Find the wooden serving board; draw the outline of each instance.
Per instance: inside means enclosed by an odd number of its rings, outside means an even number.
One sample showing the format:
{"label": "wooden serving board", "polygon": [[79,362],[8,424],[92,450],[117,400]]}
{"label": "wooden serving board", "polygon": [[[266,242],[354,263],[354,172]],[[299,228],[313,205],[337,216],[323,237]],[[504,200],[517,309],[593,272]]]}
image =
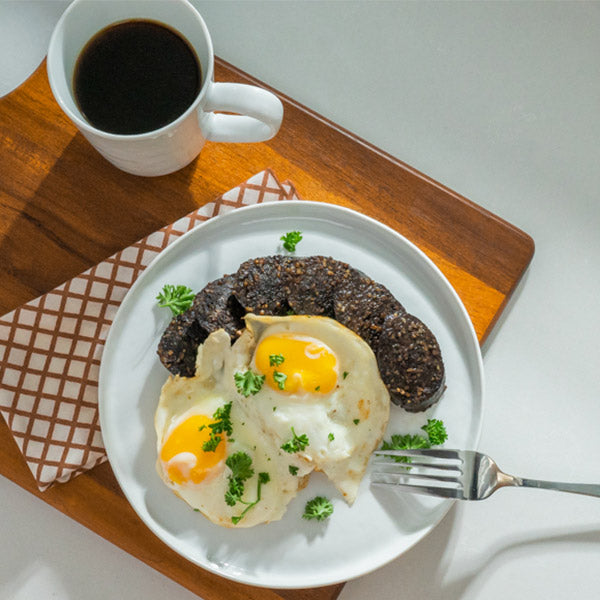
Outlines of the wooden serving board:
{"label": "wooden serving board", "polygon": [[[524,232],[279,93],[286,109],[282,129],[272,141],[260,144],[207,144],[199,158],[178,173],[157,178],[143,178],[123,173],[104,160],[90,145],[62,113],[51,95],[44,62],[31,78],[10,95],[0,100],[0,314],[6,313],[58,285],[168,223],[209,202],[261,170],[271,168],[280,181],[291,179],[302,198],[344,205],[382,221],[416,243],[439,266],[460,295],[470,315],[480,342],[489,334],[533,256],[534,243]],[[202,570],[175,554],[145,527],[123,496],[108,463],[40,493],[4,421],[0,418],[0,473],[66,514],[207,600],[332,600],[338,597],[343,585],[304,590],[267,590],[234,583]],[[265,85],[217,58],[215,79]]]}

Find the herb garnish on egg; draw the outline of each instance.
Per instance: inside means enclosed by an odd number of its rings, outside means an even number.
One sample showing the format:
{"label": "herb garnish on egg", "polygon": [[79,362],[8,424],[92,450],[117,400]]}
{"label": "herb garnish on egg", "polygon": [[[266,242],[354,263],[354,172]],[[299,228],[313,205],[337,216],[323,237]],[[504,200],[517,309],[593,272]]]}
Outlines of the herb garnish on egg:
{"label": "herb garnish on egg", "polygon": [[228,490],[225,494],[225,501],[229,506],[233,506],[238,502],[246,505],[244,511],[239,515],[231,518],[233,524],[237,524],[251,508],[255,506],[261,499],[261,487],[270,481],[270,475],[265,472],[258,473],[257,494],[256,500],[252,502],[247,502],[241,499],[244,493],[244,483],[254,475],[254,470],[252,467],[252,458],[245,452],[241,451],[229,456],[226,461],[226,465],[230,468],[232,472],[228,477],[229,486]]}
{"label": "herb garnish on egg", "polygon": [[246,502],[240,499],[240,502],[247,505],[243,512],[238,516],[232,516],[232,523],[237,524],[244,517],[246,513],[258,503],[261,499],[261,489],[262,485],[268,483],[270,480],[270,475],[265,472],[259,472],[258,476],[257,491],[257,496],[255,502]]}
{"label": "herb garnish on egg", "polygon": [[273,378],[276,383],[277,383],[280,390],[284,390],[285,388],[285,383],[287,379],[287,375],[281,372],[274,370],[273,373]]}
{"label": "herb garnish on egg", "polygon": [[291,430],[293,435],[293,438],[284,443],[280,448],[289,453],[295,453],[304,450],[309,444],[309,440],[306,434],[303,434],[299,436],[296,434],[294,429],[292,426]]}
{"label": "herb garnish on egg", "polygon": [[257,394],[260,390],[265,380],[265,375],[258,375],[249,370],[243,373],[237,371],[234,376],[236,387],[239,393],[246,397]]}
{"label": "herb garnish on egg", "polygon": [[232,403],[230,402],[218,408],[213,415],[214,422],[209,424],[208,426],[211,430],[210,435],[210,439],[203,444],[203,449],[205,452],[214,451],[222,439],[222,437],[214,434],[225,433],[230,437],[232,433],[231,415],[230,417]]}
{"label": "herb garnish on egg", "polygon": [[252,467],[252,458],[246,452],[240,451],[229,456],[226,460],[226,464],[232,471],[228,478],[229,485],[228,490],[225,494],[225,501],[230,506],[234,506],[241,498],[244,492],[244,482],[249,479],[254,475],[254,470]]}
{"label": "herb garnish on egg", "polygon": [[283,355],[279,354],[273,354],[269,355],[269,365],[272,366],[277,366],[281,365],[284,361],[285,359]]}

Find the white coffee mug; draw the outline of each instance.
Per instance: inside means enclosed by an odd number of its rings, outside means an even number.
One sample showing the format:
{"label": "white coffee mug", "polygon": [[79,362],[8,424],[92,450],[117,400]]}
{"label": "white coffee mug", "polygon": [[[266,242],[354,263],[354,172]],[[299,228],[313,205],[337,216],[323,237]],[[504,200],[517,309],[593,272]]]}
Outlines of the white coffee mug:
{"label": "white coffee mug", "polygon": [[[258,142],[268,140],[278,132],[283,116],[283,107],[276,95],[252,85],[214,82],[214,58],[212,42],[204,20],[192,5],[186,0],[74,0],[59,20],[51,37],[47,59],[48,77],[53,94],[61,108],[87,139],[107,160],[122,170],[136,175],[155,176],[171,173],[189,164],[198,154],[207,140],[218,142]],[[73,75],[77,59],[87,42],[98,32],[110,25],[132,19],[145,19],[165,24],[183,36],[193,48],[200,62],[203,80],[200,92],[190,107],[179,117],[164,127],[143,134],[123,135],[105,132],[94,127],[87,121],[77,106],[73,91]],[[237,114],[218,114],[212,111],[223,111]]]}

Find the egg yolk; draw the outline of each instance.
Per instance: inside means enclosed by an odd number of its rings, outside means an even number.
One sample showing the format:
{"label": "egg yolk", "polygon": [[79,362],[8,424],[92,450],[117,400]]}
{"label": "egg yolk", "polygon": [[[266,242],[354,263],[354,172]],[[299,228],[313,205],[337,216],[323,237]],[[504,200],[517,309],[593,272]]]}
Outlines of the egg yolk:
{"label": "egg yolk", "polygon": [[337,360],[335,354],[326,344],[312,337],[283,333],[265,337],[258,345],[255,352],[255,364],[257,369],[266,376],[265,382],[274,390],[292,393],[296,393],[301,389],[306,392],[326,394],[333,390],[337,382]]}
{"label": "egg yolk", "polygon": [[201,482],[217,464],[224,459],[226,451],[226,434],[217,434],[223,438],[214,451],[203,451],[203,444],[210,440],[211,430],[209,426],[215,420],[205,415],[193,415],[175,427],[162,447],[160,454],[160,460],[164,463],[168,477],[175,483],[180,484],[190,483],[197,484]]}

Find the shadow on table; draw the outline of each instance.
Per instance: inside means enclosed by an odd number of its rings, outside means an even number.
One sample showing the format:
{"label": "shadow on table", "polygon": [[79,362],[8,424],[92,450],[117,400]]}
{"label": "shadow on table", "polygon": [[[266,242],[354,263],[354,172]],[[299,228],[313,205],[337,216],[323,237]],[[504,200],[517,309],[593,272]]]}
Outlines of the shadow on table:
{"label": "shadow on table", "polygon": [[471,567],[469,572],[461,578],[441,585],[439,591],[439,598],[446,600],[460,600],[468,589],[475,588],[483,581],[487,572],[506,555],[514,559],[514,555],[523,556],[529,556],[548,546],[548,544],[556,545],[567,544],[591,544],[600,548],[600,529],[586,530],[576,532],[560,533],[531,537],[503,545],[498,543],[495,548],[491,548],[486,554],[481,556]]}
{"label": "shadow on table", "polygon": [[[37,164],[24,164],[18,195],[9,213],[9,224],[0,242],[0,254],[3,266],[19,288],[19,298],[13,298],[14,306],[49,290],[161,227],[194,210],[198,205],[190,188],[197,160],[175,174],[158,177],[140,177],[125,173],[113,166],[94,150],[81,134],[76,133],[59,157],[49,168],[42,164],[43,158],[36,156],[19,159]],[[1,306],[11,299],[2,299]]]}
{"label": "shadow on table", "polygon": [[[466,597],[479,597],[481,587],[489,576],[507,560],[515,560],[547,550],[549,545],[586,546],[600,548],[600,528],[596,525],[576,531],[539,533],[516,540],[508,539],[488,547],[471,561],[468,569],[460,577],[446,581],[447,565],[457,541],[453,531],[460,526],[460,511],[455,504],[439,525],[421,542],[397,560],[371,575],[349,584],[338,600],[370,596],[377,585],[378,600],[396,600],[400,598],[426,598],[430,600],[460,600]],[[507,589],[507,597],[519,597],[518,591]],[[379,579],[379,584],[374,584],[373,578]]]}

